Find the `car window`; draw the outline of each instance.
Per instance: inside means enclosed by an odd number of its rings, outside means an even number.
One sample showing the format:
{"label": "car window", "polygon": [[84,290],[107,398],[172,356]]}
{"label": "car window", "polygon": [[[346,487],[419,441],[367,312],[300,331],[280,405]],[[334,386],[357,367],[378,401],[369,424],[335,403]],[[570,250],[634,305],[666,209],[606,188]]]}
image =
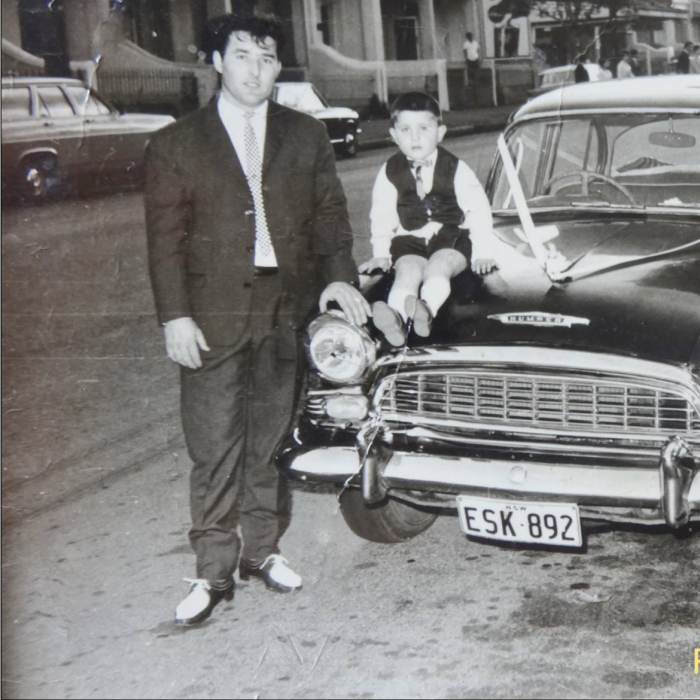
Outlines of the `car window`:
{"label": "car window", "polygon": [[319,111],[325,108],[325,104],[320,97],[311,84],[297,85],[280,85],[278,89],[277,100],[280,104],[300,111],[309,112]]}
{"label": "car window", "polygon": [[79,113],[83,116],[96,116],[110,114],[111,110],[98,98],[91,91],[84,87],[80,86],[67,86],[66,89],[78,107]]}
{"label": "car window", "polygon": [[71,117],[75,116],[72,108],[59,86],[48,86],[46,87],[39,87],[37,91],[38,95],[39,113],[41,117],[62,118]]}
{"label": "car window", "polygon": [[590,120],[570,120],[563,123],[559,131],[556,148],[556,156],[553,163],[553,167],[548,177],[552,179],[559,177],[566,173],[595,169],[598,156],[598,143],[596,131],[592,127]]}
{"label": "car window", "polygon": [[29,87],[15,87],[17,88],[2,89],[2,121],[14,121],[28,118],[30,114],[29,91]]}
{"label": "car window", "polygon": [[[696,115],[681,115],[628,113],[624,114],[596,114],[589,117],[554,118],[525,123],[508,133],[508,147],[517,170],[524,194],[531,207],[623,206],[627,208],[666,207],[700,208],[700,118]],[[503,168],[498,168],[493,189],[493,207],[497,210],[511,210],[515,208],[510,186]]]}
{"label": "car window", "polygon": [[[540,156],[544,149],[546,133],[546,126],[544,122],[536,122],[525,125],[508,143],[509,150],[519,176],[519,181],[527,199],[533,196],[540,166]],[[507,178],[501,176],[498,181],[494,198],[494,209],[509,209],[515,206],[510,186]]]}

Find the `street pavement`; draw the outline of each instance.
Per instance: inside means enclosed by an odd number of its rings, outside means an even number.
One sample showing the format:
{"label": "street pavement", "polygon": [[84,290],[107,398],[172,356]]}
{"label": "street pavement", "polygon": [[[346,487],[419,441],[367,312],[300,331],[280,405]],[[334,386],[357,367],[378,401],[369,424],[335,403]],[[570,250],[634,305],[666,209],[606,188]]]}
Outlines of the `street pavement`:
{"label": "street pavement", "polygon": [[[189,464],[179,426],[177,369],[164,357],[161,332],[155,323],[146,269],[142,195],[131,193],[2,211],[3,366],[3,497],[2,698],[160,698],[683,697],[700,697],[700,676],[693,674],[693,649],[700,646],[700,605],[697,586],[699,539],[605,528],[591,530],[585,554],[482,545],[464,539],[455,515],[447,511],[429,531],[409,542],[391,546],[364,542],[346,528],[332,493],[295,488],[292,524],[282,542],[283,552],[304,577],[304,590],[288,597],[270,593],[257,581],[239,585],[233,604],[221,604],[207,623],[188,630],[172,624],[173,609],[188,590],[181,578],[193,575],[194,559],[187,544]],[[389,152],[373,151],[339,163],[356,237],[356,259],[369,257],[369,195],[374,175]],[[466,159],[484,181],[493,156],[495,133],[450,140],[448,147]]]}

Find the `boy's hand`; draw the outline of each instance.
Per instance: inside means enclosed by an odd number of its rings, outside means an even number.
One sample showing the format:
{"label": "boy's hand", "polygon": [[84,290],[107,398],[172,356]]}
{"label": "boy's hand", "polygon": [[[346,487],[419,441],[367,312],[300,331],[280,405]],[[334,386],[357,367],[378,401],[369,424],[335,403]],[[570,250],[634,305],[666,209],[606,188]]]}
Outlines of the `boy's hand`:
{"label": "boy's hand", "polygon": [[488,274],[494,270],[494,269],[498,269],[498,265],[496,261],[489,258],[483,259],[477,259],[472,262],[472,268],[473,272],[477,274],[484,275]]}
{"label": "boy's hand", "polygon": [[375,257],[360,265],[358,269],[360,273],[366,274],[371,272],[376,269],[380,269],[384,272],[387,272],[391,266],[391,258]]}

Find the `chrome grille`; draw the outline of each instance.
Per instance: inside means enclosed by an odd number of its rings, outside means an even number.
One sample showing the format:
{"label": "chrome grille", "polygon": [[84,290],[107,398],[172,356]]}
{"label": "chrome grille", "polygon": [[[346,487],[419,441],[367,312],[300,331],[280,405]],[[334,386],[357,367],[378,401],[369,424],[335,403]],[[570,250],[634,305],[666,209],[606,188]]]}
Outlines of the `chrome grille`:
{"label": "chrome grille", "polygon": [[380,403],[381,409],[397,415],[436,417],[487,425],[508,424],[541,428],[561,428],[569,430],[627,432],[643,435],[676,434],[693,437],[694,441],[700,440],[700,415],[683,393],[606,379],[536,375],[457,372],[424,372],[400,374],[388,380]]}

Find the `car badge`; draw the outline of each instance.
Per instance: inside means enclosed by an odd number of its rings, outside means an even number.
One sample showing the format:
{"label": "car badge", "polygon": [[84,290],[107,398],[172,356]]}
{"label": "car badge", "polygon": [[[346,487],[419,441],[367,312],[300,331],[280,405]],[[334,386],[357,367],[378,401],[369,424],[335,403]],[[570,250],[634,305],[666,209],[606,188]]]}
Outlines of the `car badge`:
{"label": "car badge", "polygon": [[576,324],[588,326],[590,323],[590,319],[543,312],[519,312],[517,313],[508,313],[491,315],[487,318],[499,321],[507,325],[524,325],[542,327],[565,327],[570,328]]}

